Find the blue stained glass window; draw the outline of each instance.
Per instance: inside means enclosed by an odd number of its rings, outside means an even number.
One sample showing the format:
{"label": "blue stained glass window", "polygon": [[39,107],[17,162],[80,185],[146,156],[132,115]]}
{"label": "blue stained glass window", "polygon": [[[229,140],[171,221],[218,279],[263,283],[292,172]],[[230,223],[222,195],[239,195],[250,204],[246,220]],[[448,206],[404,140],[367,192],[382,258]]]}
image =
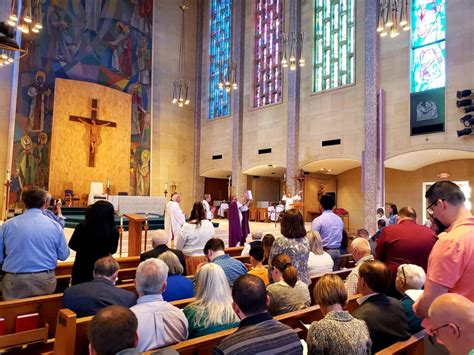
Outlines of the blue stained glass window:
{"label": "blue stained glass window", "polygon": [[446,77],[445,68],[445,56],[446,58],[445,43],[446,27],[445,0],[413,0],[411,14],[412,14],[411,53],[411,93],[420,92],[445,86]]}
{"label": "blue stained glass window", "polygon": [[255,66],[254,71],[255,75],[254,82],[255,87],[254,106],[261,107],[269,104],[281,102],[282,96],[281,60],[282,52],[282,45],[281,41],[283,30],[283,0],[256,0],[255,41]]}
{"label": "blue stained glass window", "polygon": [[231,64],[232,18],[232,0],[211,0],[210,5],[210,22],[209,53],[210,62],[209,73],[209,119],[230,115],[230,95],[224,90],[218,88],[220,76],[220,72],[229,72]]}

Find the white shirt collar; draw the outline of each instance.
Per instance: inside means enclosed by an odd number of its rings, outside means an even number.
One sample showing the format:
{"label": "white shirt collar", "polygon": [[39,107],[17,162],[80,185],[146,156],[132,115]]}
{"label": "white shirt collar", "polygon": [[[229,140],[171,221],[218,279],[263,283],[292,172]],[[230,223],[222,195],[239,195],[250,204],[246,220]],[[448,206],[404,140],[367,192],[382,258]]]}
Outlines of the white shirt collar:
{"label": "white shirt collar", "polygon": [[359,298],[355,301],[360,305],[362,305],[365,301],[371,297],[380,294],[378,293],[372,293],[370,294],[369,294],[365,296]]}
{"label": "white shirt collar", "polygon": [[355,264],[355,266],[358,266],[364,262],[368,260],[374,260],[374,256],[370,254],[370,255],[365,256],[358,260]]}

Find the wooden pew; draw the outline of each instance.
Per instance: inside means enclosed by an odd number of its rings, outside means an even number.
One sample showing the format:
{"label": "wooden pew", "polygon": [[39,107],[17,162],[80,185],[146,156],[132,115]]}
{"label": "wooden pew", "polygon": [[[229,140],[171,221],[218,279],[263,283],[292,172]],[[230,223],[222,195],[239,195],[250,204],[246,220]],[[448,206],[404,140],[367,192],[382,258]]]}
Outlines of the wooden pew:
{"label": "wooden pew", "polygon": [[[135,256],[131,257],[120,257],[115,259],[119,262],[120,268],[121,269],[125,269],[130,268],[137,267],[139,263],[139,256]],[[59,262],[55,270],[56,276],[66,275],[70,275],[72,274],[72,270],[73,262]]]}
{"label": "wooden pew", "polygon": [[411,336],[408,340],[396,343],[376,353],[378,355],[389,355],[393,354],[398,355],[424,355],[424,343],[425,331],[423,330]]}
{"label": "wooden pew", "polygon": [[[67,309],[61,309],[58,315],[58,324],[56,327],[56,337],[54,347],[54,354],[68,355],[79,354],[87,354],[88,339],[87,338],[87,329],[92,317],[76,318],[75,313]],[[226,336],[236,331],[237,327],[212,334],[185,341],[169,346],[182,354],[208,354],[212,352],[212,348],[221,340]],[[310,324],[314,321],[324,318],[318,306],[312,306],[305,309],[277,316],[274,318],[296,330],[301,338],[306,338],[307,331],[302,329],[300,321],[306,324]],[[350,313],[358,307],[356,300],[361,295],[353,295],[349,300],[347,309]],[[151,355],[154,352],[150,351]],[[53,353],[46,353],[52,355]]]}

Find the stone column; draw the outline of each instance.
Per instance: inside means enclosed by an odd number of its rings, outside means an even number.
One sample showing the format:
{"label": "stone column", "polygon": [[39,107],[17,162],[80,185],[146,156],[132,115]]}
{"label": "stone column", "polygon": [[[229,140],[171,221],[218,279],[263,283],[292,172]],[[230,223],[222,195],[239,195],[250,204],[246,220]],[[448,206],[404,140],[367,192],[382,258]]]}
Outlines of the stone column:
{"label": "stone column", "polygon": [[233,19],[232,28],[233,32],[232,41],[232,58],[237,61],[237,71],[238,89],[231,92],[232,108],[232,123],[233,127],[232,140],[232,194],[240,198],[247,188],[247,176],[242,173],[242,143],[243,109],[243,101],[244,61],[245,18],[245,1],[233,1]]}
{"label": "stone column", "polygon": [[376,214],[379,176],[378,163],[378,147],[377,142],[378,128],[377,96],[379,84],[378,76],[379,74],[379,39],[376,31],[378,8],[378,1],[373,0],[365,1],[365,145],[363,159],[363,181],[364,201],[365,227],[372,235],[376,229]]}
{"label": "stone column", "polygon": [[[287,162],[286,183],[288,190],[293,194],[297,192],[296,190],[298,187],[296,178],[299,174],[298,153],[299,125],[300,91],[300,69],[297,65],[297,69],[293,71],[286,67],[288,78],[288,96],[287,131]],[[298,34],[301,32],[301,1],[297,0],[291,0],[290,5],[289,24],[288,33],[294,32]],[[297,59],[300,55],[301,49],[297,46]]]}
{"label": "stone column", "polygon": [[204,192],[204,177],[200,176],[200,159],[201,151],[200,153],[201,141],[201,125],[202,119],[201,115],[202,87],[202,69],[203,50],[202,52],[203,44],[203,29],[204,7],[203,0],[197,0],[196,4],[197,6],[197,16],[196,39],[196,54],[195,77],[194,117],[194,155],[193,188],[193,201],[199,201],[203,196]]}

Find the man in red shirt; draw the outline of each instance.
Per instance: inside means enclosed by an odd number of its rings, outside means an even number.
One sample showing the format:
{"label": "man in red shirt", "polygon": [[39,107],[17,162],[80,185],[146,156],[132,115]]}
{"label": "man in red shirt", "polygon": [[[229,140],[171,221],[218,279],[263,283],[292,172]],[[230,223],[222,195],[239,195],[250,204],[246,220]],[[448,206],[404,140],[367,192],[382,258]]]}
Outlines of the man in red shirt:
{"label": "man in red shirt", "polygon": [[404,207],[399,211],[397,224],[389,226],[383,229],[378,240],[375,254],[375,258],[385,263],[391,271],[392,275],[392,282],[388,294],[392,296],[400,298],[401,296],[396,290],[394,282],[397,274],[398,266],[402,264],[414,264],[423,268],[426,272],[430,253],[437,239],[433,231],[429,228],[416,223],[416,211],[411,207]]}

